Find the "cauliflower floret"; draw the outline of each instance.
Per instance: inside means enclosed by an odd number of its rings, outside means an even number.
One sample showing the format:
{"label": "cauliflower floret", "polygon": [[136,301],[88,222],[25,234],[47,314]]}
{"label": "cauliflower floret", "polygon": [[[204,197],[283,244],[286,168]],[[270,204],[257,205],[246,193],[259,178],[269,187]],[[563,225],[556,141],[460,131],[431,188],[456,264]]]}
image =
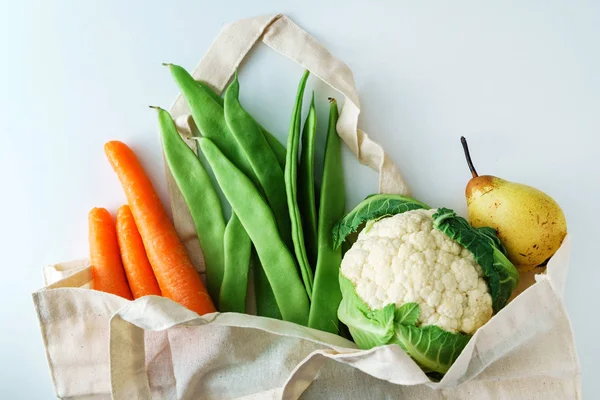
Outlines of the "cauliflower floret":
{"label": "cauliflower floret", "polygon": [[450,332],[473,333],[492,317],[492,300],[482,270],[470,252],[434,227],[432,217],[436,210],[414,210],[382,219],[365,228],[359,235],[357,241],[345,255],[341,267],[342,274],[354,284],[358,296],[372,309],[380,309],[393,302],[398,307],[410,301],[419,304],[420,312],[418,326],[435,325]]}

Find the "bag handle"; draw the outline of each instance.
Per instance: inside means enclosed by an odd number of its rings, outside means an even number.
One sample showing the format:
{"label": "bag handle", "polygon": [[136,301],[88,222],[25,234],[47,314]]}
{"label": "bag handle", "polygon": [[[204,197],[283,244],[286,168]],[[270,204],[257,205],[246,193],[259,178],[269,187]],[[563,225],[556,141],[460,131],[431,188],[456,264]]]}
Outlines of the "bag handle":
{"label": "bag handle", "polygon": [[[193,73],[194,78],[206,83],[218,92],[222,92],[238,67],[256,43],[260,41],[306,68],[345,97],[337,126],[338,134],[362,163],[379,172],[379,192],[384,193],[394,193],[411,196],[411,191],[405,182],[398,168],[383,148],[358,127],[360,104],[352,73],[348,66],[334,56],[313,37],[296,25],[286,16],[279,14],[244,19],[226,25],[211,46]],[[187,249],[194,264],[203,273],[203,259],[193,223],[187,207],[167,167],[166,172],[168,187],[175,226]],[[189,110],[183,97],[179,94],[170,111],[182,135],[187,136],[191,132]],[[192,141],[187,141],[191,148],[195,147]]]}
{"label": "bag handle", "polygon": [[[335,57],[313,37],[303,30],[284,15],[280,15],[258,17],[240,20],[226,25],[201,61],[193,74],[195,79],[204,81],[216,91],[221,93],[243,60],[255,44],[261,39],[268,46],[303,66],[345,97],[346,101],[342,107],[337,128],[339,135],[362,163],[378,171],[380,175],[379,189],[383,193],[394,193],[407,195],[411,193],[398,168],[380,145],[375,142],[363,131],[357,128],[360,109],[358,96],[352,72],[345,63]],[[179,118],[189,113],[184,100],[180,94],[171,110],[172,116]]]}

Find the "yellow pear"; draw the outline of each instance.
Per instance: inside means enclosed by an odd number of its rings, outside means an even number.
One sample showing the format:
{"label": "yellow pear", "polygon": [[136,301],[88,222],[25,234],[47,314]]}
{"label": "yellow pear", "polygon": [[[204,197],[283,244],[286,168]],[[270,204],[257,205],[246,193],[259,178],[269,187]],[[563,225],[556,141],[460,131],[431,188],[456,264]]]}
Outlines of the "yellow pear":
{"label": "yellow pear", "polygon": [[474,167],[469,152],[466,140],[463,136],[461,140],[472,177],[466,187],[466,196],[469,221],[475,227],[489,226],[496,229],[499,238],[507,250],[509,259],[521,271],[527,271],[545,262],[557,251],[566,235],[567,229],[565,216],[559,205],[550,196],[539,190],[529,186],[504,180],[497,177],[486,175],[479,176]]}

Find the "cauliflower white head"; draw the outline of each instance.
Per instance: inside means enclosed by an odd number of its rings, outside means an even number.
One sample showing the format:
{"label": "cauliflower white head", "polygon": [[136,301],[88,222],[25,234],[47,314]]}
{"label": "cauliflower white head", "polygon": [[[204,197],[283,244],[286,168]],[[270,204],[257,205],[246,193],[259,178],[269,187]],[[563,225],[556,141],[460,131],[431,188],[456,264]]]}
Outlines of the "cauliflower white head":
{"label": "cauliflower white head", "polygon": [[459,332],[471,334],[487,322],[493,314],[492,299],[481,267],[475,260],[471,252],[434,227],[432,216],[437,210],[418,209],[387,217],[368,225],[359,235],[357,241],[345,255],[341,265],[341,273],[355,285],[357,295],[373,310],[380,309],[389,304],[394,304],[398,307],[407,303],[418,303],[420,310],[417,326],[434,325],[452,333]]}

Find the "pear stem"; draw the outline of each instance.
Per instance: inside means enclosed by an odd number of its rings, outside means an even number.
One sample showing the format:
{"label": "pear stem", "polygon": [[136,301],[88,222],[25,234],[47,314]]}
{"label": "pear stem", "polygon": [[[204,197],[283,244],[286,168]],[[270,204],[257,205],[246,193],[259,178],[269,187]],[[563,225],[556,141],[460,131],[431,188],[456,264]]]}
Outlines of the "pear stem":
{"label": "pear stem", "polygon": [[461,137],[461,142],[464,152],[468,166],[472,174],[473,179],[474,178],[478,178],[478,174],[473,164],[470,154],[467,142],[465,136]]}

